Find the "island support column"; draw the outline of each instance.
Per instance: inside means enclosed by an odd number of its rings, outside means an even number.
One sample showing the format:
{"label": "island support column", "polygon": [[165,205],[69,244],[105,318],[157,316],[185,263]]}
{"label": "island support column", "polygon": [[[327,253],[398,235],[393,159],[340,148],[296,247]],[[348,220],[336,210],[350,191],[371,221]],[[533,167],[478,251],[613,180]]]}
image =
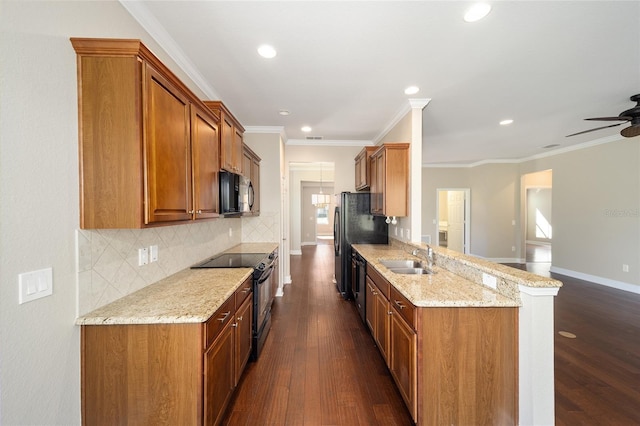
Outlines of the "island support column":
{"label": "island support column", "polygon": [[519,287],[522,304],[519,314],[519,424],[525,426],[555,425],[554,351],[554,298],[558,292],[559,288],[537,288],[520,285]]}

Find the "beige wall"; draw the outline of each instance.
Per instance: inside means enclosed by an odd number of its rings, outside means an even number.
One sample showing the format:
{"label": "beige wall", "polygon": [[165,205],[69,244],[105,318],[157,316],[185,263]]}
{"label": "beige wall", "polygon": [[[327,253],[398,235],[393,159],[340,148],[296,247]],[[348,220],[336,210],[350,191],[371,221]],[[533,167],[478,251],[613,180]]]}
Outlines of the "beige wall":
{"label": "beige wall", "polygon": [[[527,174],[551,169],[553,174],[552,216],[554,228],[552,269],[558,272],[633,291],[639,292],[640,279],[640,145],[636,139],[632,138],[584,148],[512,164],[487,164],[474,167],[450,168],[423,168],[423,234],[434,234],[436,188],[467,187],[471,188],[471,254],[487,258],[501,260],[524,258],[524,242],[521,227],[524,204],[524,187],[521,183],[521,177]],[[629,266],[629,272],[622,272],[623,263]],[[514,254],[510,248],[515,245],[517,249]],[[516,218],[516,227],[510,224]]]}

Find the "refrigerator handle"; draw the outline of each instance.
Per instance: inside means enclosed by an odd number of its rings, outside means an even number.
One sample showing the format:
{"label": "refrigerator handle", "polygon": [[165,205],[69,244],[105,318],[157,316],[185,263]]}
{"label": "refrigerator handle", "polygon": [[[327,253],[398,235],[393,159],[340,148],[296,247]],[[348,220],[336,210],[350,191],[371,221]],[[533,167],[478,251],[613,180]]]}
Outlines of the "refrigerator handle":
{"label": "refrigerator handle", "polygon": [[334,225],[333,230],[334,244],[335,255],[338,256],[340,253],[340,219],[339,208],[335,206],[334,217]]}

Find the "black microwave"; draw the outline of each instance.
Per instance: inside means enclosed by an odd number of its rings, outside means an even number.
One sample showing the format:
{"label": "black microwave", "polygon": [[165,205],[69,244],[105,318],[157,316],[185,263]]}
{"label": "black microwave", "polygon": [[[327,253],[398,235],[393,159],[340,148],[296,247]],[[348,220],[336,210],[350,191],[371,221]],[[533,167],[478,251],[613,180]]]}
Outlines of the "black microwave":
{"label": "black microwave", "polygon": [[220,214],[227,216],[240,215],[243,213],[251,212],[254,200],[254,191],[250,179],[241,175],[224,171],[219,171]]}

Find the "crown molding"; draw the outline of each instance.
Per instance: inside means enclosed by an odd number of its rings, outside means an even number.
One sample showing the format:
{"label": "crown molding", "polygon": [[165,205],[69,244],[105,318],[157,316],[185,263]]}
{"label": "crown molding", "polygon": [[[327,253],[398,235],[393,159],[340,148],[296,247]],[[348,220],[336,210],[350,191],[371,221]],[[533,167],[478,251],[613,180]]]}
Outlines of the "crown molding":
{"label": "crown molding", "polygon": [[622,140],[620,136],[616,135],[612,135],[583,143],[569,146],[518,159],[488,159],[475,162],[462,164],[460,163],[423,163],[421,168],[471,168],[488,164],[518,164],[530,161],[554,156],[569,152],[580,150],[595,146]]}
{"label": "crown molding", "polygon": [[220,99],[218,93],[209,84],[183,51],[168,33],[165,29],[149,11],[143,2],[124,0],[119,0],[120,3],[128,12],[150,35],[158,44],[176,63],[209,99]]}
{"label": "crown molding", "polygon": [[414,99],[409,99],[407,103],[403,103],[391,120],[383,129],[373,140],[374,144],[377,145],[384,137],[386,135],[413,109],[417,108],[422,109],[430,102],[431,98],[418,98]]}

